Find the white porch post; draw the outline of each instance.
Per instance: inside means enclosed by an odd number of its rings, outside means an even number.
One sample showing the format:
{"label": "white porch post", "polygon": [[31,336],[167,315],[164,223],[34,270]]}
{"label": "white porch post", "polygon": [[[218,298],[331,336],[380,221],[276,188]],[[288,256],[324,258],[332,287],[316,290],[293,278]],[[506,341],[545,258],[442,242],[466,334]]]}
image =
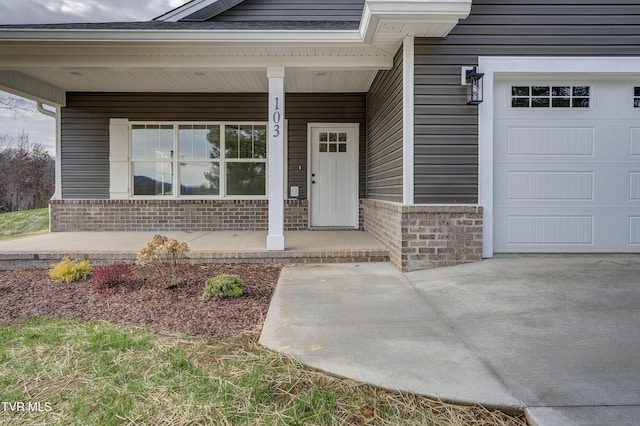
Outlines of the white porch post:
{"label": "white porch post", "polygon": [[284,155],[284,114],[285,110],[284,95],[284,82],[285,70],[284,66],[270,66],[266,69],[269,82],[269,94],[268,175],[268,198],[269,202],[268,211],[269,216],[268,223],[267,250],[285,250],[284,225],[284,176],[285,172]]}

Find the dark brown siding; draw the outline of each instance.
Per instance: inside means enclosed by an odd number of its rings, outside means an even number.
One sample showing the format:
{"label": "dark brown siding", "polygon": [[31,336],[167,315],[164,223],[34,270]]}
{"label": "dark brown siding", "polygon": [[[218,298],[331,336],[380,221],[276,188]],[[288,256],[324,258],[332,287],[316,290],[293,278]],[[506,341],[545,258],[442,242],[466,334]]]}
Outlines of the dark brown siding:
{"label": "dark brown siding", "polygon": [[361,0],[246,0],[233,8],[213,18],[214,21],[360,21],[365,1]]}
{"label": "dark brown siding", "polygon": [[[130,120],[169,121],[267,121],[268,107],[266,94],[195,94],[149,93],[132,94],[118,93],[69,93],[67,99],[67,107],[62,109],[62,148],[61,152],[63,199],[109,199],[109,118],[126,118]],[[364,152],[365,94],[286,94],[286,117],[289,121],[289,185],[298,185],[301,189],[301,196],[306,197],[307,122],[359,122],[361,129],[361,152]],[[364,174],[360,180],[364,186]]]}
{"label": "dark brown siding", "polygon": [[401,48],[394,58],[394,65],[391,70],[379,72],[371,87],[367,97],[368,131],[367,158],[367,198],[386,201],[403,202],[403,49]]}
{"label": "dark brown siding", "polygon": [[466,105],[465,90],[460,84],[461,67],[477,64],[480,56],[640,56],[640,2],[636,0],[587,1],[582,0],[474,0],[470,17],[463,21],[445,39],[416,39],[415,90],[415,181],[415,203],[476,203],[478,199],[477,114],[477,107]]}

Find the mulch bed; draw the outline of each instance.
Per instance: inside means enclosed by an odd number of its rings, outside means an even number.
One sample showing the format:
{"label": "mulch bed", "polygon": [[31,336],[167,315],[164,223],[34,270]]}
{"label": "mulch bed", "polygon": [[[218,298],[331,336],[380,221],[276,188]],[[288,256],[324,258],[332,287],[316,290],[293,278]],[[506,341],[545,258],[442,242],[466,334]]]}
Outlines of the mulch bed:
{"label": "mulch bed", "polygon": [[[156,332],[181,333],[192,336],[228,337],[259,332],[267,312],[280,273],[281,267],[276,265],[235,264],[231,265],[179,265],[175,275],[176,280],[173,286],[163,280],[154,268],[136,266],[132,267],[134,283],[131,287],[120,288],[101,294],[94,289],[90,280],[66,284],[57,283],[51,280],[46,269],[12,270],[0,270],[0,323],[11,323],[22,319],[44,316],[82,320],[98,319],[129,326],[140,326]],[[205,280],[222,273],[239,275],[244,281],[244,294],[241,298],[212,299],[206,303],[201,301]]]}

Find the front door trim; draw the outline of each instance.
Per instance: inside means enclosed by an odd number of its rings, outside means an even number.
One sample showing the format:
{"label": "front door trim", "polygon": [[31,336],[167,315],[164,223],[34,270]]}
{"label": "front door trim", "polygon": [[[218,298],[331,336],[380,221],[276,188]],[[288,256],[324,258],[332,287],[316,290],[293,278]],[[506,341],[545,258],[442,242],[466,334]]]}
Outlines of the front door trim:
{"label": "front door trim", "polygon": [[351,201],[353,204],[353,215],[351,219],[351,223],[335,226],[339,228],[352,228],[357,229],[359,226],[359,156],[360,134],[359,123],[307,123],[308,131],[307,160],[307,186],[308,208],[308,228],[314,228],[312,215],[313,209],[312,183],[313,163],[313,148],[312,133],[313,129],[322,128],[329,128],[333,129],[338,128],[349,129],[353,130],[355,135],[354,148],[354,152],[351,163],[354,178],[351,184],[352,193],[355,195]]}

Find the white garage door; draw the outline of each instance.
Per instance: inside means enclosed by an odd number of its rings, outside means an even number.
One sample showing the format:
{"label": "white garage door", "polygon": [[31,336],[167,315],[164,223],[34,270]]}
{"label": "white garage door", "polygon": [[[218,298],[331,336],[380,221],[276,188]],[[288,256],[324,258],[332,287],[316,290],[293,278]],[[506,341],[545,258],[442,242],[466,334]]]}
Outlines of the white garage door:
{"label": "white garage door", "polygon": [[567,79],[561,80],[498,81],[495,86],[494,161],[494,252],[640,252],[640,81]]}

